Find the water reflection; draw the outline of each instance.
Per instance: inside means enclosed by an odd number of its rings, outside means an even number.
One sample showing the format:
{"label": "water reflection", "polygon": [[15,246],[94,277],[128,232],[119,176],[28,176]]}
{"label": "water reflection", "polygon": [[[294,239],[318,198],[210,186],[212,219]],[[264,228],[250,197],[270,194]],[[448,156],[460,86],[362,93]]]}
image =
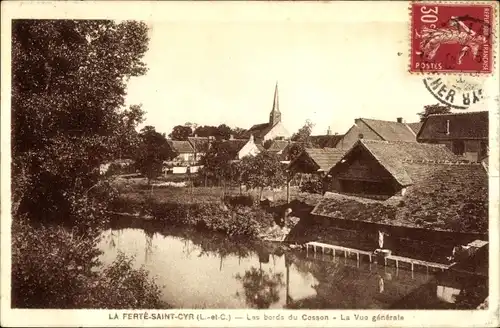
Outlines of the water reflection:
{"label": "water reflection", "polygon": [[[245,302],[253,308],[262,309],[267,309],[274,303],[278,302],[280,299],[280,289],[285,285],[283,281],[283,273],[273,273],[272,270],[265,272],[260,268],[253,267],[245,271],[244,275],[236,274],[235,278],[241,282],[244,290]],[[236,296],[240,296],[240,292],[236,292]]]}
{"label": "water reflection", "polygon": [[[440,307],[437,282],[432,281],[432,276],[389,268],[338,257],[320,256],[314,259],[305,257],[302,253],[284,253],[279,247],[243,240],[233,240],[217,234],[201,233],[192,230],[150,226],[143,229],[135,228],[116,229],[105,232],[100,248],[104,251],[101,260],[105,263],[113,262],[118,250],[135,257],[137,266],[144,265],[157,279],[162,289],[164,301],[178,308],[255,308],[259,309],[276,308],[342,309],[351,308],[365,309],[374,308],[390,308],[408,298],[406,305],[416,304],[415,297],[425,304],[436,304]],[[461,292],[456,298],[467,298],[468,294]]]}

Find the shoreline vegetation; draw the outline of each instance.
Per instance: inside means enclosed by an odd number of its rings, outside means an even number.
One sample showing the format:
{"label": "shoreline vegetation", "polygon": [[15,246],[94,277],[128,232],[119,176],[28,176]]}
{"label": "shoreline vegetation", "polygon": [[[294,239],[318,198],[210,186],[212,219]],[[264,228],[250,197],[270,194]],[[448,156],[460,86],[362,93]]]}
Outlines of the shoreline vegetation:
{"label": "shoreline vegetation", "polygon": [[300,219],[293,215],[285,215],[286,209],[290,206],[295,207],[296,211],[305,206],[312,208],[308,203],[314,204],[319,196],[294,191],[296,197],[300,199],[287,206],[285,190],[272,191],[267,189],[264,193],[264,200],[259,200],[259,192],[255,190],[240,192],[239,188],[234,187],[224,191],[218,187],[178,187],[164,186],[148,191],[148,186],[135,182],[131,184],[124,183],[122,179],[117,185],[120,194],[111,204],[110,209],[112,214],[123,214],[152,221],[156,221],[175,226],[181,226],[194,227],[200,230],[219,232],[231,237],[241,237],[272,241],[283,241],[287,236],[291,228],[295,226]]}

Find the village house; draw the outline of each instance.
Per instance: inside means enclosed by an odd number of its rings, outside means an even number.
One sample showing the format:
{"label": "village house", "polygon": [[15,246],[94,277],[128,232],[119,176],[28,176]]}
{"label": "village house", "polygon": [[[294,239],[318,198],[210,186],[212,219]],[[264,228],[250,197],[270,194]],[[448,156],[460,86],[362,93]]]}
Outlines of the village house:
{"label": "village house", "polygon": [[185,165],[194,163],[195,159],[195,151],[192,146],[190,142],[186,140],[178,141],[180,140],[168,140],[167,142],[171,149],[177,156],[170,161],[177,164],[181,164]]}
{"label": "village house", "polygon": [[297,173],[312,174],[323,175],[329,172],[330,169],[341,160],[345,152],[345,150],[333,148],[305,148],[303,152],[290,162],[288,169],[292,175]]}
{"label": "village house", "polygon": [[[330,172],[335,182],[329,185],[329,189],[311,212],[313,220],[320,220],[335,229],[343,229],[357,232],[357,247],[352,240],[347,240],[341,245],[365,249],[386,248],[391,250],[392,254],[442,263],[448,263],[447,259],[455,246],[466,245],[475,240],[488,240],[488,175],[482,164],[460,160],[443,145],[408,143],[404,146],[398,141],[391,147],[389,142],[362,140]],[[382,247],[377,245],[377,237],[381,231],[386,237],[382,237]],[[331,242],[327,233],[323,242]]]}
{"label": "village house", "polygon": [[281,119],[281,113],[279,108],[278,89],[278,85],[276,82],[273,104],[273,106],[269,116],[269,122],[267,123],[255,124],[248,130],[246,132],[247,137],[253,136],[256,143],[263,144],[266,140],[281,139],[287,139],[291,136],[284,126]]}
{"label": "village house", "polygon": [[354,124],[337,143],[335,148],[348,149],[354,145],[359,139],[390,141],[396,141],[417,142],[416,137],[422,124],[421,122],[413,123],[405,123],[401,117],[394,121],[388,121],[363,118],[356,118]]}
{"label": "village house", "polygon": [[341,135],[337,133],[333,134],[332,135],[331,130],[329,126],[326,135],[311,135],[310,138],[311,143],[314,147],[319,148],[335,148],[339,142],[343,139],[344,135]]}
{"label": "village house", "polygon": [[228,140],[223,141],[223,145],[225,145],[229,151],[233,160],[240,160],[244,157],[249,156],[254,156],[264,150],[263,145],[255,143],[253,135],[251,135],[248,140],[244,139],[235,139],[231,138]]}
{"label": "village house", "polygon": [[428,143],[443,144],[447,146],[454,154],[461,156],[471,161],[480,162],[488,155],[488,111],[482,111],[480,112],[467,112],[459,113],[437,114],[428,116],[425,120],[420,131],[417,136],[418,142]]}
{"label": "village house", "polygon": [[328,190],[363,195],[391,196],[400,193],[404,193],[406,187],[412,184],[412,180],[406,171],[404,161],[456,161],[460,160],[443,145],[423,144],[414,142],[370,140],[360,139],[329,172]]}
{"label": "village house", "polygon": [[194,162],[198,163],[201,159],[207,152],[209,149],[212,142],[215,138],[211,136],[209,137],[199,137],[196,135],[193,137],[188,137],[188,140],[192,147],[194,151]]}
{"label": "village house", "polygon": [[281,162],[288,162],[291,160],[290,155],[290,150],[291,150],[293,145],[297,144],[298,143],[293,141],[287,140],[273,140],[267,151],[276,155],[277,155]]}

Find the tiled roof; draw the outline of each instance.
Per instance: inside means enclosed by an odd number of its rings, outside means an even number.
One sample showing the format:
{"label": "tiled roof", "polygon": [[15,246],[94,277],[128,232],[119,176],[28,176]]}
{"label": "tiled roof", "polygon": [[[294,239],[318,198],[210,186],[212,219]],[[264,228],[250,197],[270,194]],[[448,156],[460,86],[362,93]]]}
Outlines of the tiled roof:
{"label": "tiled roof", "polygon": [[488,175],[479,163],[439,163],[404,161],[403,166],[408,175],[413,180],[413,185],[408,188],[404,196],[395,196],[386,200],[376,200],[360,197],[327,192],[311,213],[317,215],[339,219],[365,221],[393,225],[439,230],[486,234],[488,230]]}
{"label": "tiled roof", "polygon": [[[345,150],[333,148],[306,148],[302,155],[304,155],[311,159],[319,168],[319,170],[322,170],[326,172],[336,164],[344,156]],[[299,156],[291,162],[290,166],[294,165],[298,161],[300,161],[301,156]]]}
{"label": "tiled roof", "polygon": [[185,153],[194,153],[194,150],[189,141],[182,141],[172,140],[168,140],[168,142],[172,149],[176,152],[180,154]]}
{"label": "tiled roof", "polygon": [[343,135],[336,134],[338,135],[322,135],[310,136],[311,143],[315,146],[319,148],[323,148],[327,147],[330,148],[334,148],[343,137]]}
{"label": "tiled roof", "polygon": [[191,144],[193,148],[196,152],[202,153],[206,153],[208,150],[210,143],[209,138],[205,137],[188,137],[188,140]]}
{"label": "tiled roof", "polygon": [[248,130],[245,133],[246,136],[249,137],[252,135],[256,138],[259,139],[263,138],[272,128],[273,127],[271,124],[267,123],[261,123],[263,124],[258,124],[254,125]]}
{"label": "tiled roof", "polygon": [[386,141],[399,141],[416,142],[416,137],[412,130],[405,123],[401,123],[392,121],[387,121],[371,119],[363,118],[359,118],[361,120]]}
{"label": "tiled roof", "polygon": [[[424,122],[422,127],[417,137],[418,140],[439,140],[462,139],[488,139],[488,111],[482,111],[480,112],[466,112],[460,113],[438,114],[428,116]],[[449,132],[447,135],[447,126],[449,128]]]}
{"label": "tiled roof", "polygon": [[485,232],[488,228],[488,176],[482,165],[476,163],[470,164],[445,164],[423,163],[408,163],[404,164],[406,170],[414,182],[403,198],[405,205],[398,213],[398,219],[411,218],[413,222],[418,223],[417,219],[420,219],[423,226],[433,222],[435,228],[447,230],[470,232]]}
{"label": "tiled roof", "polygon": [[[412,142],[395,141],[391,142],[387,141],[371,140],[360,139],[346,154],[345,157],[358,147],[362,147],[368,151],[396,180],[400,185],[405,186],[412,184],[412,180],[404,168],[403,161],[407,160],[418,161],[452,161],[457,162],[461,159],[453,154],[445,145],[431,144],[427,144]],[[337,167],[332,167],[333,172]],[[342,163],[337,164],[341,165]]]}
{"label": "tiled roof", "polygon": [[416,135],[418,134],[423,124],[423,122],[417,122],[413,123],[406,123],[406,125],[410,127],[410,128],[415,134]]}

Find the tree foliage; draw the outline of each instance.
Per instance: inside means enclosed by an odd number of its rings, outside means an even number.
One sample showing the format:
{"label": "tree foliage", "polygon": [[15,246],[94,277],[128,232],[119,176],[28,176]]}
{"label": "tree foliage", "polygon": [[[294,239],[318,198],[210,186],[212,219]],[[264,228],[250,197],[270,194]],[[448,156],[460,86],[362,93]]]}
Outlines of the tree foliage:
{"label": "tree foliage", "polygon": [[193,133],[197,136],[200,137],[205,137],[214,136],[214,137],[219,134],[218,133],[217,127],[204,125],[205,126],[199,126],[195,129]]}
{"label": "tree foliage", "polygon": [[229,139],[232,133],[232,129],[228,126],[226,124],[222,124],[217,127],[217,131],[218,137],[222,139],[227,140]]}
{"label": "tree foliage", "polygon": [[232,134],[236,139],[244,138],[244,134],[245,130],[237,127],[233,129],[225,124],[222,124],[218,126],[208,126],[210,125],[197,126],[195,130],[193,131],[193,135],[200,137],[207,137],[211,136],[215,138],[220,139],[228,140]]}
{"label": "tree foliage", "polygon": [[236,127],[232,129],[232,133],[235,139],[243,139],[247,138],[246,134],[246,130],[242,128],[238,127]]}
{"label": "tree foliage", "polygon": [[450,113],[451,111],[451,107],[447,105],[435,104],[431,105],[428,105],[424,106],[424,111],[417,114],[420,116],[420,121],[423,122],[427,116],[435,114],[441,114]]}
{"label": "tree foliage", "polygon": [[[129,308],[159,306],[158,288],[147,279],[142,271],[135,271],[120,257],[114,265],[120,273],[114,276],[112,267],[100,275],[98,259],[100,252],[97,246],[102,226],[106,219],[105,212],[113,191],[100,174],[100,165],[122,156],[128,156],[136,150],[138,138],[135,128],[142,120],[143,112],[139,105],[124,109],[127,79],[142,75],[147,71],[142,59],[148,48],[147,25],[134,21],[117,22],[106,20],[14,20],[12,24],[12,123],[11,127],[12,171],[12,298],[14,307],[56,308],[83,307],[114,307],[119,302]],[[130,287],[127,295],[113,290],[125,284]]]}
{"label": "tree foliage", "polygon": [[312,129],[314,125],[311,120],[306,120],[304,126],[300,128],[297,132],[293,134],[291,139],[292,141],[296,141],[304,144],[308,146],[311,144],[310,136],[311,136]]}
{"label": "tree foliage", "polygon": [[291,145],[289,149],[288,154],[290,160],[293,160],[299,156],[305,149],[304,144],[299,142],[296,142]]}
{"label": "tree foliage", "polygon": [[201,160],[199,164],[203,165],[203,169],[199,171],[202,176],[214,183],[224,183],[232,180],[235,173],[234,166],[231,162],[234,156],[229,144],[221,141],[215,141],[212,145],[209,150]]}
{"label": "tree foliage", "polygon": [[179,141],[188,140],[188,137],[191,137],[193,133],[192,128],[189,126],[182,125],[178,125],[173,128],[173,129],[169,136],[172,140],[177,140]]}
{"label": "tree foliage", "polygon": [[171,149],[167,142],[166,135],[157,132],[153,126],[145,126],[140,132],[139,136],[140,140],[140,145],[138,148],[136,158],[136,166],[143,175],[147,177],[149,183],[153,179],[157,177],[161,172],[164,161],[174,158],[176,155]]}
{"label": "tree foliage", "polygon": [[26,213],[29,217],[49,220],[67,218],[77,214],[71,201],[90,191],[99,181],[99,165],[120,155],[132,127],[142,119],[142,111],[136,106],[123,111],[126,82],[129,77],[143,75],[146,71],[142,58],[148,47],[147,26],[141,22],[127,21],[118,24],[112,21],[58,20],[15,20],[12,25],[12,175],[13,213]]}
{"label": "tree foliage", "polygon": [[275,188],[282,187],[286,182],[285,168],[276,155],[273,154],[266,151],[262,151],[254,157],[250,156],[244,157],[238,165],[238,169],[241,181],[247,188],[251,189],[260,188],[262,192],[265,187]]}

